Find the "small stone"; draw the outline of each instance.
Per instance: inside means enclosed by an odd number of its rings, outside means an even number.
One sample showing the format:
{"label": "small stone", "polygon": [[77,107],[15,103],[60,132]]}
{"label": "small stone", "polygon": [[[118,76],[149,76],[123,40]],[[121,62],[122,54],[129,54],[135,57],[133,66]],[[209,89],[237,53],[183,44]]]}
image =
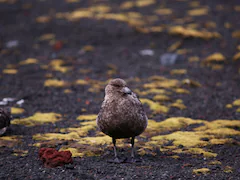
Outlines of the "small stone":
{"label": "small stone", "polygon": [[175,53],[166,53],[160,56],[160,63],[164,66],[168,66],[179,63],[183,62],[184,58],[183,60],[183,56],[180,55]]}

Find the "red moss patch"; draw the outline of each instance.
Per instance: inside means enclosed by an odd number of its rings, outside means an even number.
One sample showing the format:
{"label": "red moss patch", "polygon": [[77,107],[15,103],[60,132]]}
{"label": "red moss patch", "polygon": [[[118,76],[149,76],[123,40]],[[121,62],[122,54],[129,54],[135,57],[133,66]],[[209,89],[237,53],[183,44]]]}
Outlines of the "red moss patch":
{"label": "red moss patch", "polygon": [[50,148],[41,148],[39,151],[39,157],[43,162],[45,167],[51,167],[64,166],[62,165],[66,164],[72,163],[72,153],[69,151],[57,151],[56,149]]}

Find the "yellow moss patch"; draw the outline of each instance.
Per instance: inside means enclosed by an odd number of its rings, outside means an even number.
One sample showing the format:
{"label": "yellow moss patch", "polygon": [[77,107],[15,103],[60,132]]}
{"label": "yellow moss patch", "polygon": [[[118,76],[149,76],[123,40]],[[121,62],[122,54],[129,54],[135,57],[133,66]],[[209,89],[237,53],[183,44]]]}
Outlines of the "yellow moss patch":
{"label": "yellow moss patch", "polygon": [[169,108],[163,105],[161,105],[149,99],[144,98],[140,98],[140,100],[143,104],[147,104],[151,110],[155,113],[161,113],[159,112],[167,113],[169,110]]}
{"label": "yellow moss patch", "polygon": [[21,125],[30,126],[41,125],[47,123],[54,123],[61,120],[62,116],[59,114],[51,112],[53,113],[42,113],[38,112],[36,113],[32,116],[25,118],[19,119],[15,119],[10,122],[13,124],[17,124]]}
{"label": "yellow moss patch", "polygon": [[170,106],[173,107],[177,108],[181,110],[186,109],[186,106],[183,104],[181,99],[177,99],[179,100],[176,100],[176,102],[171,104]]}
{"label": "yellow moss patch", "polygon": [[74,92],[70,89],[65,89],[64,92],[65,94],[69,94]]}
{"label": "yellow moss patch", "polygon": [[47,15],[43,16],[40,16],[35,19],[37,23],[46,23],[51,21],[51,17],[49,16],[45,16]]}
{"label": "yellow moss patch", "polygon": [[197,62],[201,59],[197,56],[192,56],[188,58],[188,61],[191,62]]}
{"label": "yellow moss patch", "polygon": [[19,71],[16,69],[4,69],[3,72],[5,74],[15,74]]}
{"label": "yellow moss patch", "polygon": [[157,96],[156,94],[153,98],[154,101],[167,101],[171,100],[168,96],[159,94]]}
{"label": "yellow moss patch", "polygon": [[232,37],[235,38],[240,38],[240,30],[235,30],[237,31],[232,32]]}
{"label": "yellow moss patch", "polygon": [[235,106],[240,106],[240,99],[238,99],[234,101],[233,104]]}
{"label": "yellow moss patch", "polygon": [[63,66],[65,62],[63,60],[59,59],[55,59],[50,62],[50,66],[51,66],[53,70],[63,72],[61,73],[65,73],[69,71],[70,69],[71,71],[71,67]]}
{"label": "yellow moss patch", "polygon": [[96,130],[96,121],[94,120],[95,121],[90,121],[82,122],[80,123],[81,127],[73,128],[64,128],[59,131],[61,132],[75,132],[80,136],[84,136],[88,135],[89,131],[94,130]]}
{"label": "yellow moss patch", "polygon": [[179,117],[172,117],[174,118],[169,118],[163,121],[159,122],[157,122],[153,120],[148,120],[148,124],[147,128],[143,134],[143,135],[140,136],[147,136],[145,135],[151,136],[154,134],[167,132],[170,131],[181,130],[179,129],[184,128],[192,124],[199,124],[205,121],[201,120],[194,120],[189,118]]}
{"label": "yellow moss patch", "polygon": [[[218,129],[211,129],[205,130],[205,133],[213,134],[219,136],[217,137],[222,136],[227,136],[231,135],[229,136],[233,135],[231,136],[236,135],[240,135],[240,131],[229,128],[222,127],[224,128],[219,127]],[[239,124],[240,121],[238,121],[239,125],[240,123]]]}
{"label": "yellow moss patch", "polygon": [[177,87],[179,85],[179,81],[174,79],[162,79],[164,80],[160,80],[149,83],[143,85],[144,88],[168,88]]}
{"label": "yellow moss patch", "polygon": [[187,72],[187,70],[185,69],[174,69],[170,71],[170,74],[175,75],[180,75],[188,73]]}
{"label": "yellow moss patch", "polygon": [[98,136],[96,137],[88,137],[80,138],[78,141],[79,144],[86,144],[90,146],[95,146],[99,145],[112,144],[112,138],[111,138],[108,136]]}
{"label": "yellow moss patch", "polygon": [[200,16],[208,14],[208,8],[199,8],[197,9],[190,10],[186,13],[188,13],[188,15],[193,16]]}
{"label": "yellow moss patch", "polygon": [[20,143],[21,143],[22,139],[22,136],[16,136],[12,135],[14,136],[6,136],[0,137],[0,147],[12,147]]}
{"label": "yellow moss patch", "polygon": [[87,45],[83,47],[82,50],[86,52],[89,52],[94,50],[94,47],[90,45]]}
{"label": "yellow moss patch", "polygon": [[236,53],[233,57],[233,60],[236,61],[240,59],[240,52]]}
{"label": "yellow moss patch", "polygon": [[226,60],[225,56],[224,56],[220,53],[215,53],[207,57],[204,61],[204,63],[221,62],[222,62]]}
{"label": "yellow moss patch", "polygon": [[96,120],[97,116],[96,114],[90,114],[86,115],[81,115],[77,117],[77,120],[87,120],[91,121],[92,120]]}
{"label": "yellow moss patch", "polygon": [[205,157],[210,158],[215,157],[218,155],[215,153],[210,152],[203,150],[205,149],[199,148],[190,148],[185,152],[192,154],[194,154],[201,155],[201,154]]}
{"label": "yellow moss patch", "polygon": [[172,26],[174,27],[170,27],[168,31],[169,31],[169,34],[178,35],[182,35],[184,37],[193,37],[205,39],[218,38],[222,36],[219,33],[215,32],[204,31],[200,31],[195,29],[190,28],[186,28],[182,26]]}
{"label": "yellow moss patch", "polygon": [[233,107],[232,104],[228,104],[224,107],[228,108],[232,108]]}
{"label": "yellow moss patch", "polygon": [[11,107],[11,114],[21,114],[26,111],[22,108]]}
{"label": "yellow moss patch", "polygon": [[[239,120],[217,120],[210,122],[206,121],[204,122],[204,126],[199,127],[194,129],[196,131],[214,130],[216,129],[216,130],[221,128],[230,127],[240,127],[240,125]],[[222,134],[228,134],[223,132],[222,132]]]}
{"label": "yellow moss patch", "polygon": [[209,137],[208,136],[201,132],[195,132],[181,131],[177,131],[170,134],[164,135],[155,136],[151,138],[151,140],[156,142],[157,143],[163,144],[167,139],[167,141],[171,140],[175,146],[182,145],[186,147],[203,146],[207,145],[208,144],[206,141],[200,140],[203,138]]}
{"label": "yellow moss patch", "polygon": [[224,66],[219,64],[213,64],[215,65],[211,65],[211,69],[214,70],[219,70],[223,69]]}
{"label": "yellow moss patch", "polygon": [[203,168],[199,169],[193,169],[193,173],[196,174],[206,174],[210,172],[210,169],[206,168]]}
{"label": "yellow moss patch", "polygon": [[171,94],[168,92],[165,91],[167,90],[154,88],[152,89],[150,89],[145,91],[141,91],[137,89],[134,90],[136,94],[137,93],[139,95],[144,96],[150,94]]}
{"label": "yellow moss patch", "polygon": [[210,140],[210,144],[215,145],[213,144],[217,145],[221,144],[232,143],[233,141],[233,139],[227,138],[223,139],[212,139]]}
{"label": "yellow moss patch", "polygon": [[219,165],[223,164],[219,161],[215,160],[213,161],[211,161],[207,164],[212,165]]}
{"label": "yellow moss patch", "polygon": [[19,64],[22,65],[33,64],[37,64],[38,62],[38,60],[34,58],[29,58],[25,60],[20,62]]}
{"label": "yellow moss patch", "polygon": [[27,155],[28,154],[28,150],[25,150],[15,149],[13,153],[14,156],[21,156],[22,157]]}
{"label": "yellow moss patch", "polygon": [[170,156],[174,159],[178,159],[181,158],[177,155]]}
{"label": "yellow moss patch", "polygon": [[155,4],[156,1],[154,0],[147,0],[149,1],[143,0],[137,0],[136,2],[136,6],[141,7],[149,6],[150,5]]}
{"label": "yellow moss patch", "polygon": [[89,84],[88,81],[82,79],[78,79],[75,83],[75,84],[80,85],[85,85]]}
{"label": "yellow moss patch", "polygon": [[178,88],[174,89],[175,92],[179,94],[190,94],[190,91],[187,90],[182,88]]}
{"label": "yellow moss patch", "polygon": [[51,87],[49,86],[54,87],[63,87],[67,85],[67,83],[66,82],[62,80],[53,79],[49,79],[44,82],[44,86]]}
{"label": "yellow moss patch", "polygon": [[55,34],[49,33],[45,34],[44,34],[41,36],[39,38],[40,41],[46,41],[50,40],[55,39]]}
{"label": "yellow moss patch", "polygon": [[53,133],[37,134],[33,135],[33,139],[36,140],[46,141],[47,140],[76,140],[80,139],[79,135],[75,132],[71,132],[71,133],[64,134],[58,133]]}
{"label": "yellow moss patch", "polygon": [[238,113],[240,113],[240,108],[239,108],[235,111]]}
{"label": "yellow moss patch", "polygon": [[232,173],[233,172],[233,168],[231,166],[227,166],[223,168],[225,169],[223,171],[226,173]]}

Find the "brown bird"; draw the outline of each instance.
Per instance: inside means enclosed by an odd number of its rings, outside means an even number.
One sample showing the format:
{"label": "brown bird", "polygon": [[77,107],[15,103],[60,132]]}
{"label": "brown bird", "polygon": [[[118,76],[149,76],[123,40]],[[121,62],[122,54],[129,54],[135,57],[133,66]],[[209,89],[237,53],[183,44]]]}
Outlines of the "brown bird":
{"label": "brown bird", "polygon": [[10,108],[0,108],[0,135],[3,135],[6,131],[9,126],[10,126],[10,122],[11,116]]}
{"label": "brown bird", "polygon": [[115,159],[111,162],[122,163],[117,156],[116,145],[116,139],[125,138],[131,138],[132,151],[131,152],[131,161],[135,161],[134,156],[134,141],[135,137],[141,134],[146,128],[148,119],[146,114],[143,108],[142,104],[135,94],[128,88],[125,81],[119,78],[110,81],[105,88],[105,96],[100,111],[96,120],[97,121],[97,125],[102,132],[112,137],[112,141],[114,146],[114,151]]}

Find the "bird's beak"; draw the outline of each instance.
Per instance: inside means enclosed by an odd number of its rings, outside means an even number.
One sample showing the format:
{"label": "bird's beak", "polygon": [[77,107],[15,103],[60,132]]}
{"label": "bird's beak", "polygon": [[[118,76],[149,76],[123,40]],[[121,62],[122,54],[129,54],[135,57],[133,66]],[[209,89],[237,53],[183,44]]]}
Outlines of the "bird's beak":
{"label": "bird's beak", "polygon": [[126,94],[131,94],[132,92],[128,87],[124,87],[122,90],[123,93]]}

